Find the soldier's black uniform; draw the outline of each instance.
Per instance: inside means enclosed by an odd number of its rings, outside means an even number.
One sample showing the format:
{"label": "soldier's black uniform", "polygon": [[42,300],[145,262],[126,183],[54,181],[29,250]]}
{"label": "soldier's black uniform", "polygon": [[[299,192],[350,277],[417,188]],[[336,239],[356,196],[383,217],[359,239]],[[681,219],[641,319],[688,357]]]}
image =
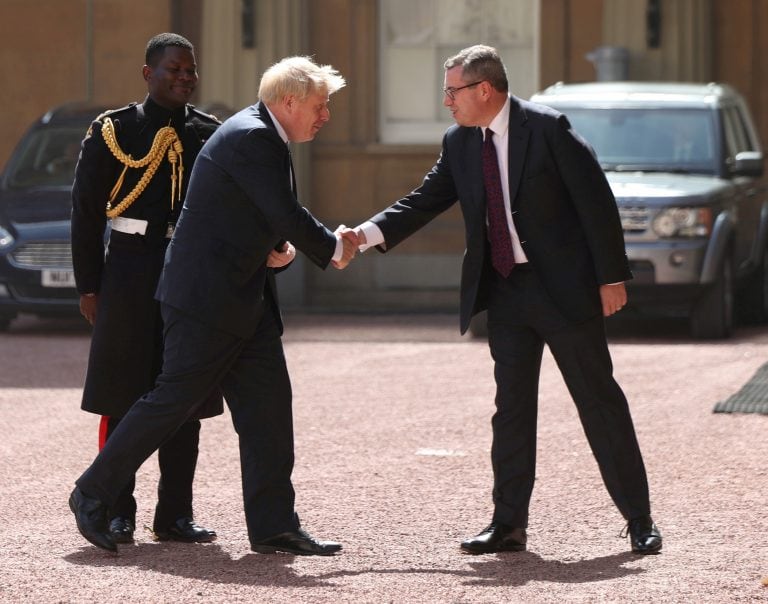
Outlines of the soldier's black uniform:
{"label": "soldier's black uniform", "polygon": [[[72,247],[74,268],[78,291],[82,294],[97,293],[99,297],[82,403],[83,410],[109,417],[106,436],[110,434],[134,402],[153,387],[162,363],[162,323],[154,292],[162,269],[169,231],[179,214],[194,160],[203,144],[219,125],[219,121],[189,105],[173,111],[166,110],[148,97],[142,104],[135,104],[100,115],[92,124],[83,142],[72,192]],[[111,192],[124,168],[104,141],[102,129],[106,117],[112,120],[119,148],[134,160],[144,158],[150,150],[156,134],[164,126],[173,126],[184,148],[181,157],[184,168],[180,200],[171,205],[171,163],[165,158],[141,194],[121,213],[120,217],[148,221],[145,235],[111,231],[105,256],[106,205]],[[198,454],[200,419],[223,413],[221,394],[212,392],[210,401],[159,449],[160,479],[154,523],[155,532],[163,532],[181,517],[192,518],[192,485]],[[130,481],[109,516],[135,519],[136,503],[133,497],[134,481]],[[128,168],[114,205],[131,192],[145,172],[144,168]]]}

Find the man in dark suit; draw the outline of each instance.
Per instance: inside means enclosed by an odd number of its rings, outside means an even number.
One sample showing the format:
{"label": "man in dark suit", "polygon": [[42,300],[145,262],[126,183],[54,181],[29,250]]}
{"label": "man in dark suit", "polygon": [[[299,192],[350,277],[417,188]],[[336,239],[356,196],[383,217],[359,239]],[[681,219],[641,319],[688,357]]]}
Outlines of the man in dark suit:
{"label": "man in dark suit", "polygon": [[[72,256],[82,315],[94,326],[82,404],[84,410],[102,415],[98,442],[102,447],[137,398],[152,388],[162,363],[162,323],[159,306],[154,296],[168,242],[182,206],[191,168],[200,149],[221,122],[188,104],[198,81],[193,45],[185,38],[173,33],[160,33],[148,41],[142,73],[149,92],[144,102],[109,111],[95,118],[83,142],[72,191]],[[200,419],[223,413],[222,396],[217,392],[159,448],[160,477],[153,529],[157,539],[208,543],[216,538],[216,533],[193,522],[192,487],[198,455]],[[117,543],[133,543],[136,511],[133,476],[109,509],[111,534]],[[139,185],[154,160],[158,167],[144,186]],[[108,225],[110,234],[105,257],[104,238]],[[140,168],[130,164],[143,158],[147,159]],[[177,169],[185,164],[187,172]]]}
{"label": "man in dark suit", "polygon": [[492,450],[494,514],[488,527],[460,545],[464,551],[476,554],[526,549],[529,505],[535,474],[537,396],[543,345],[548,344],[580,413],[581,420],[610,496],[626,520],[633,552],[652,553],[661,550],[661,536],[651,518],[646,473],[625,396],[613,377],[603,320],[627,303],[624,281],[631,278],[616,204],[608,184],[588,145],[574,132],[564,114],[509,96],[505,67],[494,48],[473,45],[445,62],[444,102],[457,122],[444,136],[441,155],[419,188],[355,229],[364,249],[372,244],[387,252],[459,200],[465,221],[466,249],[462,270],[460,321],[463,334],[474,314],[487,309],[490,351],[495,363],[496,393]]}
{"label": "man in dark suit", "polygon": [[318,66],[306,57],[290,57],[267,69],[259,87],[260,102],[230,117],[204,145],[195,162],[184,206],[168,249],[157,293],[165,325],[163,367],[154,389],[136,401],[89,468],[78,479],[69,501],[81,534],[97,546],[113,551],[117,548],[107,529],[105,511],[143,461],[178,429],[217,387],[221,387],[239,437],[245,516],[252,550],[263,553],[280,551],[308,555],[329,555],[341,549],[341,544],[316,540],[302,529],[294,507],[294,490],[290,479],[294,461],[290,382],[281,342],[282,327],[273,272],[293,259],[291,243],[322,269],[332,260],[337,268],[344,268],[356,251],[357,240],[353,233],[331,233],[297,202],[288,143],[310,141],[329,118],[329,96],[345,85],[344,79],[330,66]]}

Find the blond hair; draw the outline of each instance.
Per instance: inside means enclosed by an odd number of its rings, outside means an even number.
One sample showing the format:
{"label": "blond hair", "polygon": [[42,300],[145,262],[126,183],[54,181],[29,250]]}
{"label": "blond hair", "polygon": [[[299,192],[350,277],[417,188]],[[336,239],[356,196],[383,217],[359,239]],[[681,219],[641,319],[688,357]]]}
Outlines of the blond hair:
{"label": "blond hair", "polygon": [[329,95],[335,93],[346,85],[345,79],[331,65],[317,65],[310,57],[302,56],[294,56],[285,58],[268,68],[262,77],[259,88],[259,99],[268,104],[276,103],[288,96],[294,96],[299,100],[303,100],[315,92],[325,92]]}

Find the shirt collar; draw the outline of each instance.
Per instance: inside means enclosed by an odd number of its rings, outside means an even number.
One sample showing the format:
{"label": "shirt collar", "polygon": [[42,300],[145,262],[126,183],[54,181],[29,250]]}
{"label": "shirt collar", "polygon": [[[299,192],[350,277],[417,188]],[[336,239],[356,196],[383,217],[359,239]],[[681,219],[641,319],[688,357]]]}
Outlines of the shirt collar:
{"label": "shirt collar", "polygon": [[485,132],[489,127],[494,133],[494,134],[500,137],[506,136],[509,125],[509,119],[511,102],[509,97],[507,97],[506,101],[501,109],[491,122],[488,127],[483,129],[483,133],[485,136]]}
{"label": "shirt collar", "polygon": [[142,104],[144,109],[145,114],[154,123],[159,127],[171,125],[181,133],[186,119],[186,105],[177,108],[173,110],[166,109],[158,104],[148,95]]}
{"label": "shirt collar", "polygon": [[277,119],[266,104],[264,104],[264,108],[265,107],[277,130],[279,135],[286,144],[290,143],[288,137],[284,129]]}

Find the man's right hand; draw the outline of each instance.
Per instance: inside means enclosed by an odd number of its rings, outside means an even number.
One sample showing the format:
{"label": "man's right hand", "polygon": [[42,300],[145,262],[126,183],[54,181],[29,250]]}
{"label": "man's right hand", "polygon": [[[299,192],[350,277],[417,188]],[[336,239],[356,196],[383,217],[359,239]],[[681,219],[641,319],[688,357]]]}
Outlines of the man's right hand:
{"label": "man's right hand", "polygon": [[96,316],[96,311],[98,303],[98,294],[81,294],[79,305],[80,311],[83,317],[92,325],[94,324]]}
{"label": "man's right hand", "polygon": [[333,262],[334,267],[340,270],[346,268],[357,252],[359,244],[358,237],[355,231],[342,225],[336,230],[336,234],[341,237],[343,248],[342,258],[338,261]]}

